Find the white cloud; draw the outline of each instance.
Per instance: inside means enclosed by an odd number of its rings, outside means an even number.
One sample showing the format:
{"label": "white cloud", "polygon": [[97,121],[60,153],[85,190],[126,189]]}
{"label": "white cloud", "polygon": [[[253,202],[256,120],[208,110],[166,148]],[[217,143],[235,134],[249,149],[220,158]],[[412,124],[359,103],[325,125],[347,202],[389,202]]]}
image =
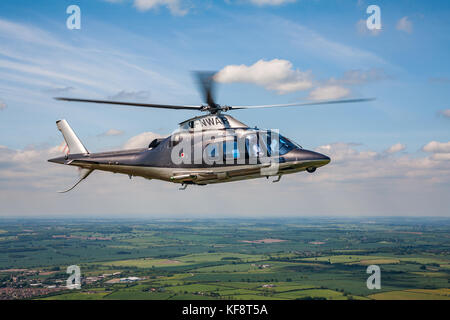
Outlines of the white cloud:
{"label": "white cloud", "polygon": [[439,113],[443,116],[447,118],[450,118],[450,109],[443,109],[445,110],[441,110]]}
{"label": "white cloud", "polygon": [[262,60],[262,59],[250,66],[243,65],[228,65],[221,70],[215,75],[215,79],[217,82],[228,83],[238,82],[243,83],[250,83],[262,86],[269,90],[274,90],[281,94],[309,89],[313,86],[311,72],[308,71],[304,72],[297,69],[293,69],[293,64],[289,61],[281,59],[275,59],[268,61]]}
{"label": "white cloud", "polygon": [[399,143],[393,145],[386,150],[387,153],[396,153],[402,151],[406,149],[406,145]]}
{"label": "white cloud", "polygon": [[405,17],[403,17],[398,21],[396,26],[397,30],[403,31],[408,33],[412,33],[413,31],[413,24],[406,15]]}
{"label": "white cloud", "polygon": [[134,6],[140,11],[146,11],[150,10],[155,9],[161,6],[166,6],[170,11],[173,15],[177,15],[182,16],[186,14],[187,14],[188,10],[186,9],[182,9],[181,6],[181,0],[134,0]]}
{"label": "white cloud", "polygon": [[311,91],[308,98],[311,100],[318,100],[339,99],[347,97],[350,95],[350,90],[344,87],[335,85],[329,85],[325,86],[319,87]]}
{"label": "white cloud", "polygon": [[124,144],[123,149],[128,149],[147,148],[151,141],[152,141],[157,138],[161,138],[162,136],[158,134],[151,132],[145,132],[131,138]]}
{"label": "white cloud", "polygon": [[450,159],[450,153],[436,153],[431,156],[432,159],[438,161],[449,161]]}
{"label": "white cloud", "polygon": [[431,141],[423,147],[423,151],[433,153],[450,153],[450,141],[448,142],[443,142]]}
{"label": "white cloud", "polygon": [[0,149],[0,189],[15,189],[17,186],[19,189],[32,188],[44,188],[54,186],[54,182],[58,181],[61,178],[59,170],[52,170],[50,163],[47,163],[47,159],[63,155],[58,146],[40,149],[30,147],[22,150],[15,150],[2,146]]}
{"label": "white cloud", "polygon": [[382,29],[371,29],[367,28],[367,21],[363,19],[360,19],[356,24],[356,28],[358,33],[362,35],[366,35],[377,36],[381,33]]}
{"label": "white cloud", "polygon": [[333,163],[341,163],[351,160],[349,159],[360,160],[365,160],[376,157],[377,153],[373,151],[365,151],[359,152],[356,148],[360,146],[360,144],[352,143],[336,142],[338,143],[333,143],[317,147],[316,150],[317,151],[333,157]]}
{"label": "white cloud", "polygon": [[343,76],[339,78],[331,78],[321,83],[313,90],[309,93],[309,99],[315,100],[338,99],[348,97],[351,92],[346,86],[350,86],[361,85],[377,81],[381,81],[390,78],[385,73],[383,69],[377,68],[371,68],[373,69],[363,70],[359,69],[346,71]]}
{"label": "white cloud", "polygon": [[251,3],[259,6],[263,6],[267,5],[276,6],[288,3],[292,3],[297,1],[295,0],[249,0]]}
{"label": "white cloud", "polygon": [[124,131],[116,129],[114,129],[112,128],[101,134],[98,136],[116,136],[121,135],[125,132]]}
{"label": "white cloud", "polygon": [[[358,145],[345,143],[334,143],[316,148],[316,151],[330,156],[331,160],[330,166],[325,174],[320,175],[320,181],[351,182],[369,184],[375,184],[382,178],[391,180],[406,185],[410,179],[420,179],[432,183],[450,183],[450,162],[446,161],[449,158],[445,156],[440,157],[428,156],[420,158],[405,154],[399,157],[395,155],[395,152],[377,152],[369,150],[360,151]],[[391,147],[395,150],[400,150],[403,145],[399,144]],[[385,182],[379,181],[384,184]]]}

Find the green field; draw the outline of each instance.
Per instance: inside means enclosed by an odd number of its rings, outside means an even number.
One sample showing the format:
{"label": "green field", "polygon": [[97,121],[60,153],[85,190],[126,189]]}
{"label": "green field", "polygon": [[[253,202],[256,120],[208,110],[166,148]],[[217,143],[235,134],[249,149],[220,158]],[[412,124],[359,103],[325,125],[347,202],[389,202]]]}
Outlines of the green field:
{"label": "green field", "polygon": [[[86,221],[46,220],[0,221],[0,298],[9,298],[1,295],[2,288],[13,288],[25,298],[44,299],[111,299],[115,300],[132,299],[164,300],[179,299],[230,299],[234,300],[257,299],[289,300],[308,299],[344,300],[351,299],[450,299],[450,237],[450,221],[443,219],[399,219],[379,218],[369,224],[357,219],[304,219],[253,220],[208,220]],[[82,276],[82,290],[67,290],[64,286],[67,278],[66,269],[70,265],[79,265]],[[365,284],[368,277],[366,270],[368,265],[378,265],[381,270],[381,290],[369,290]],[[32,292],[31,296],[26,296],[25,292]]]}
{"label": "green field", "polygon": [[450,289],[436,289],[434,290],[414,290],[394,291],[375,294],[368,297],[378,300],[450,300]]}

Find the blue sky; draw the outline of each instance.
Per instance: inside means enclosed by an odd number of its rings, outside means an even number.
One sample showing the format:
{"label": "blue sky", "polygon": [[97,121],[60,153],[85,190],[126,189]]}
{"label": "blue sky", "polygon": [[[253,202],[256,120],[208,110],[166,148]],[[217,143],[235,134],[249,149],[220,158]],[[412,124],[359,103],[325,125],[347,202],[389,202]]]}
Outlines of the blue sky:
{"label": "blue sky", "polygon": [[[130,214],[206,214],[235,215],[240,213],[274,215],[328,214],[333,215],[450,215],[448,195],[450,190],[450,61],[450,3],[446,1],[403,1],[221,0],[4,1],[0,1],[0,200],[4,200],[0,215],[37,213],[41,214],[92,210],[97,215],[129,208]],[[180,195],[176,186],[154,181],[130,182],[109,174],[92,175],[86,183],[65,198],[52,193],[75,180],[76,172],[44,163],[62,141],[54,122],[61,118],[67,119],[90,151],[124,148],[132,142],[145,143],[152,134],[166,135],[176,128],[176,123],[196,114],[188,111],[155,110],[56,102],[51,97],[64,96],[125,99],[157,103],[198,104],[202,102],[190,72],[194,70],[225,70],[228,65],[236,68],[221,79],[217,94],[219,103],[241,105],[280,103],[323,98],[376,97],[377,101],[361,104],[297,108],[235,111],[233,115],[248,125],[266,128],[278,128],[308,149],[319,150],[332,156],[332,163],[315,175],[299,174],[285,179],[284,186],[269,185],[265,180],[207,187],[222,194],[227,205],[214,209],[187,210],[179,206],[153,206],[149,211],[144,194],[163,191],[154,197],[184,197],[189,208],[204,197],[203,190],[193,190],[187,195]],[[370,3],[381,7],[382,31],[373,33],[365,28],[366,9]],[[66,8],[73,3],[81,8],[81,30],[68,30]],[[254,192],[242,209],[227,200],[236,196],[236,187]],[[133,205],[119,206],[114,198],[124,192],[132,192]],[[283,206],[265,203],[253,204],[268,194],[285,200]],[[110,192],[98,191],[98,185],[115,185]],[[298,193],[305,196],[303,209],[298,209]],[[325,198],[320,205],[308,200],[318,196]],[[78,203],[75,208],[65,208],[66,201]],[[30,203],[21,202],[25,196]]]}

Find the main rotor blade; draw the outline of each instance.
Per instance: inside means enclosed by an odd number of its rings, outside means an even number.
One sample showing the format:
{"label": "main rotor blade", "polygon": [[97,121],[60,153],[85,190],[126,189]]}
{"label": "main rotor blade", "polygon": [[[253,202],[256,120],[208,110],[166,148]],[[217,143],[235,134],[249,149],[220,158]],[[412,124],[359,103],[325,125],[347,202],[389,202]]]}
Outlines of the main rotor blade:
{"label": "main rotor blade", "polygon": [[145,103],[125,102],[105,100],[83,99],[75,98],[55,97],[54,99],[61,101],[80,102],[96,103],[107,104],[122,105],[142,107],[160,108],[169,109],[176,109],[197,110],[201,110],[202,106],[190,106],[172,105],[150,104]]}
{"label": "main rotor blade", "polygon": [[193,73],[196,75],[198,84],[203,95],[204,102],[206,102],[210,107],[215,108],[216,108],[216,104],[214,98],[214,83],[215,83],[213,78],[215,74],[215,72],[203,71],[198,71]]}
{"label": "main rotor blade", "polygon": [[361,98],[357,99],[352,99],[330,100],[326,100],[311,102],[300,102],[285,104],[266,105],[244,106],[230,106],[229,108],[230,110],[241,109],[246,109],[267,108],[278,107],[301,106],[321,105],[330,104],[350,103],[363,102],[372,101],[376,99],[374,98]]}

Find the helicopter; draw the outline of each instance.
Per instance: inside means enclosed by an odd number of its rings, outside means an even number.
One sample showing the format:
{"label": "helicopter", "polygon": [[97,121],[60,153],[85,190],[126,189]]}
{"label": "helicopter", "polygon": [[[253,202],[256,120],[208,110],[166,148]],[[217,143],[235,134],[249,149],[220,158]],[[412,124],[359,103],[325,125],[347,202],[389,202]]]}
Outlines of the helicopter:
{"label": "helicopter", "polygon": [[181,184],[180,190],[184,190],[189,185],[206,185],[266,177],[278,177],[272,182],[279,182],[283,175],[306,171],[312,174],[318,168],[326,165],[331,161],[328,156],[314,151],[306,150],[292,140],[282,135],[276,130],[265,130],[250,127],[226,113],[235,110],[280,107],[286,107],[363,102],[373,100],[373,98],[326,100],[310,102],[297,102],[286,104],[243,106],[220,105],[216,103],[213,94],[215,82],[213,72],[197,72],[197,78],[205,103],[197,106],[187,105],[171,105],[60,97],[53,98],[62,101],[118,105],[179,110],[194,110],[206,113],[181,122],[177,130],[167,137],[152,140],[146,148],[95,153],[90,153],[82,143],[65,119],[56,121],[57,127],[62,134],[69,151],[63,156],[47,160],[49,162],[78,167],[80,171],[80,178],[72,187],[60,192],[64,193],[73,189],[95,170],[124,174],[128,175],[130,179],[135,176]]}

